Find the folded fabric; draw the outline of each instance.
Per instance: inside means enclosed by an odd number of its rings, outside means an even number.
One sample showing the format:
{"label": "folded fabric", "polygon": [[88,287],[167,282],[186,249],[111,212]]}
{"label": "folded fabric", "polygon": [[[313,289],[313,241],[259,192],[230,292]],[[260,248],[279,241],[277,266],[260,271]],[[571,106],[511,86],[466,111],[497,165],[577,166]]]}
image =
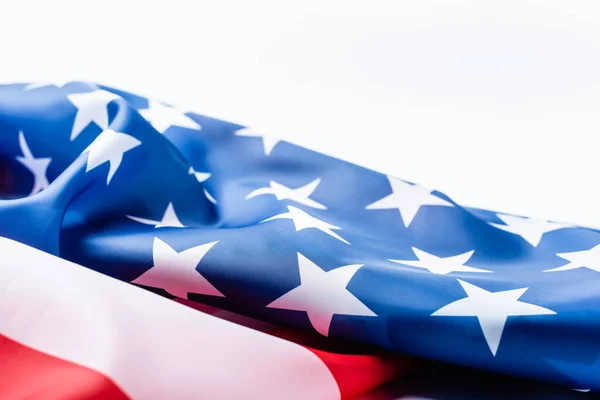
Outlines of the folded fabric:
{"label": "folded fabric", "polygon": [[8,239],[0,238],[0,305],[0,398],[8,400],[35,399],[121,400],[126,399],[225,399],[233,398],[296,399],[318,398],[336,399],[365,394],[375,387],[388,381],[404,369],[406,364],[401,358],[361,349],[356,346],[338,346],[343,352],[325,347],[306,336],[230,313],[204,307],[199,312],[164,298]]}
{"label": "folded fabric", "polygon": [[0,351],[0,399],[76,399],[80,400],[261,398],[266,399],[342,399],[399,400],[434,399],[497,400],[518,397],[524,399],[577,399],[576,392],[548,385],[536,385],[531,382],[510,380],[505,377],[393,355],[373,348],[282,327],[183,299],[172,301],[8,239],[0,238]]}
{"label": "folded fabric", "polygon": [[598,390],[600,314],[600,232],[594,229],[459,206],[444,194],[269,137],[242,126],[178,110],[166,104],[102,86],[74,81],[66,84],[19,84],[0,87],[0,183],[4,200],[0,200],[0,235],[20,242],[170,298],[180,298],[329,337],[349,339],[401,353],[479,369],[556,382],[571,388]]}

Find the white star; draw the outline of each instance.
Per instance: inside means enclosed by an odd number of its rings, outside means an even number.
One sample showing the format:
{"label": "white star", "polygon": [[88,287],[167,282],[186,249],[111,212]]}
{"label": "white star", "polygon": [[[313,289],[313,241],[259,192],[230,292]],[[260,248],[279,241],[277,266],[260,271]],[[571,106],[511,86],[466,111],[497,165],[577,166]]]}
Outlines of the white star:
{"label": "white star", "polygon": [[496,216],[506,224],[489,223],[495,227],[520,236],[536,248],[540,242],[542,237],[545,233],[560,229],[574,227],[571,225],[551,222],[539,219],[500,214]]}
{"label": "white star", "polygon": [[277,219],[291,219],[297,232],[305,229],[314,228],[319,230],[347,244],[351,244],[332,230],[333,229],[339,230],[341,228],[316,218],[305,212],[304,211],[292,206],[287,206],[289,212],[273,216],[260,222],[265,222]]}
{"label": "white star", "polygon": [[169,227],[184,228],[185,226],[181,223],[176,214],[172,203],[169,203],[165,211],[161,220],[159,221],[136,217],[127,215],[127,217],[135,221],[143,224],[152,225],[156,228]]}
{"label": "white star", "polygon": [[270,187],[265,187],[254,190],[246,196],[246,200],[262,195],[269,194],[275,195],[278,200],[288,199],[313,208],[322,209],[327,209],[325,206],[309,198],[320,183],[320,178],[318,178],[308,184],[298,188],[292,189],[273,181],[269,182]]}
{"label": "white star", "polygon": [[153,266],[133,281],[132,283],[145,286],[163,289],[173,295],[180,298],[187,299],[188,293],[191,293],[224,297],[224,295],[220,292],[201,275],[196,269],[201,260],[212,247],[217,243],[216,241],[191,248],[178,253],[166,243],[158,238],[154,238],[153,249]]}
{"label": "white star", "polygon": [[199,172],[195,171],[193,167],[190,167],[188,172],[189,173],[187,174],[194,175],[198,182],[203,182],[207,180],[211,177],[211,174],[209,173],[203,172]]}
{"label": "white star", "polygon": [[102,129],[108,129],[109,125],[108,105],[111,101],[121,98],[117,94],[103,90],[96,90],[91,92],[70,94],[66,96],[72,104],[77,108],[77,111],[72,129],[70,140],[73,141],[92,121]]}
{"label": "white star", "polygon": [[477,317],[480,326],[486,341],[493,355],[496,355],[508,317],[514,316],[553,315],[557,313],[544,307],[518,301],[528,288],[524,288],[495,292],[490,292],[467,282],[457,279],[468,296],[453,302],[434,312],[431,316],[470,317]]}
{"label": "white star", "polygon": [[208,192],[206,188],[204,188],[204,193],[207,198],[211,203],[216,204],[217,202],[215,198]]}
{"label": "white star", "polygon": [[426,269],[435,274],[439,274],[444,275],[453,272],[469,272],[490,273],[490,271],[463,265],[472,257],[474,250],[453,256],[447,257],[439,257],[421,250],[417,248],[413,247],[413,251],[419,260],[389,260],[393,262],[412,266],[414,267]]}
{"label": "white star", "polygon": [[32,90],[45,87],[52,86],[56,87],[57,88],[62,88],[68,84],[72,82],[70,81],[63,81],[55,80],[57,81],[49,82],[43,82],[31,83],[25,86],[24,90]]}
{"label": "white star", "polygon": [[270,155],[273,149],[278,143],[282,141],[282,140],[263,135],[260,133],[250,128],[244,128],[235,132],[235,135],[247,137],[258,137],[262,138],[264,151],[266,156]]}
{"label": "white star", "polygon": [[362,265],[350,265],[337,268],[326,272],[298,252],[298,260],[301,284],[280,297],[266,307],[289,310],[305,311],[314,329],[324,336],[328,336],[333,315],[367,316],[372,317],[377,315],[345,288]]}
{"label": "white star", "polygon": [[184,113],[177,109],[156,101],[149,100],[148,104],[148,108],[139,110],[140,114],[160,133],[163,134],[172,126],[176,126],[198,130],[202,129],[200,125]]}
{"label": "white star", "polygon": [[32,190],[29,195],[35,194],[45,189],[49,186],[49,183],[46,175],[48,166],[52,160],[51,158],[34,158],[22,132],[19,132],[19,141],[20,147],[23,157],[19,156],[15,158],[33,174],[34,182]]}
{"label": "white star", "polygon": [[570,262],[563,266],[543,271],[546,272],[550,272],[571,270],[581,268],[586,268],[600,273],[600,245],[596,245],[592,249],[587,250],[555,254],[558,256]]}
{"label": "white star", "polygon": [[122,161],[124,153],[140,145],[142,143],[130,135],[109,129],[102,132],[82,153],[88,153],[88,157],[86,173],[109,161],[109,172],[107,178],[107,186],[119,167]]}
{"label": "white star", "polygon": [[377,209],[397,209],[400,213],[405,226],[408,227],[422,206],[438,206],[455,207],[452,203],[445,200],[432,194],[432,190],[418,185],[414,185],[392,177],[388,177],[389,182],[392,190],[391,194],[367,206],[366,209],[370,210]]}

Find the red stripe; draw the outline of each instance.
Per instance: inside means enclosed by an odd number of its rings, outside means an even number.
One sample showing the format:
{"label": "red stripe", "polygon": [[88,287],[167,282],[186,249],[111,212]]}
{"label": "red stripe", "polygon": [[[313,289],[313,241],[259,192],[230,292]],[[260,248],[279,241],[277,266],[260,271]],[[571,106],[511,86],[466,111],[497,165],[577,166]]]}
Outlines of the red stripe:
{"label": "red stripe", "polygon": [[329,369],[337,382],[342,398],[348,398],[364,394],[377,387],[392,380],[403,368],[403,364],[372,355],[349,355],[332,353],[307,347],[321,359]]}
{"label": "red stripe", "polygon": [[26,399],[65,400],[130,400],[109,378],[89,368],[43,353],[0,335],[0,398],[13,400]]}
{"label": "red stripe", "polygon": [[[322,338],[292,329],[281,328],[267,333],[300,344],[317,355],[326,365],[334,377],[338,385],[342,398],[349,398],[366,393],[375,388],[390,381],[400,373],[408,368],[411,363],[408,357],[380,354],[356,354],[350,347],[348,353],[336,351],[332,346],[335,342],[328,338]],[[342,344],[342,348],[347,347]]]}

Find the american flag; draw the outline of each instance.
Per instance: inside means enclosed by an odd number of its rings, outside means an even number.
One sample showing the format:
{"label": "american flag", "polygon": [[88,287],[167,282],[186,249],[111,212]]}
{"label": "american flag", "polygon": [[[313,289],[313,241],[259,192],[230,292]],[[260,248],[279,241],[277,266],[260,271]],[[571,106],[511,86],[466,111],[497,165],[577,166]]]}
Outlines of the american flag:
{"label": "american flag", "polygon": [[84,81],[3,85],[0,91],[0,399],[268,399],[578,399],[600,389],[600,230],[461,206],[441,192],[323,155],[243,126],[178,109],[160,101]]}

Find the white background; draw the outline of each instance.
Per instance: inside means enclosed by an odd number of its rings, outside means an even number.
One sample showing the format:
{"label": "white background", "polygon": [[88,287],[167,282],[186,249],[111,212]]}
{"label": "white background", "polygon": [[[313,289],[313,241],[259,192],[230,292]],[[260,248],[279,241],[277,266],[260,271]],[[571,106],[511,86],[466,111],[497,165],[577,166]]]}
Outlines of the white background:
{"label": "white background", "polygon": [[461,204],[600,227],[600,183],[599,179],[600,133],[600,3],[596,1],[366,1],[125,1],[19,1],[0,2],[0,81],[84,80],[97,82],[172,103],[184,109],[251,126],[263,132],[386,173],[441,190]]}

